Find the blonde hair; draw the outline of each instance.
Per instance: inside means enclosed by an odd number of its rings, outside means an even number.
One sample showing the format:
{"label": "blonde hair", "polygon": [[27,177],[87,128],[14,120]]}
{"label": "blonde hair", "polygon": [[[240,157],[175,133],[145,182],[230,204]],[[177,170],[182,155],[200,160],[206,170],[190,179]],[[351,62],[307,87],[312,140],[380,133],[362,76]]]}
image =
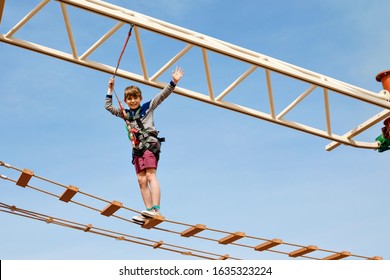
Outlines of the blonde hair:
{"label": "blonde hair", "polygon": [[142,93],[139,87],[133,85],[125,88],[124,93],[124,100],[128,99],[130,97],[138,97],[142,98]]}

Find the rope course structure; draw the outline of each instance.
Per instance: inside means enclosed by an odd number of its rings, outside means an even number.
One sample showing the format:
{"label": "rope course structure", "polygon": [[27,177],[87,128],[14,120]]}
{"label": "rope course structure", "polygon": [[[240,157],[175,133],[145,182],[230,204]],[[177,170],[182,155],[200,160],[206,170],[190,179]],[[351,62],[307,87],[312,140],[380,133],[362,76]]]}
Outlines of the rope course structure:
{"label": "rope course structure", "polygon": [[[163,21],[108,3],[96,0],[43,0],[6,33],[0,35],[0,42],[9,44],[97,70],[148,85],[152,87],[162,88],[166,85],[158,79],[179,60],[197,52],[201,55],[202,66],[207,89],[202,92],[193,88],[176,87],[175,93],[196,100],[263,120],[333,141],[325,147],[328,152],[343,144],[359,148],[376,149],[380,148],[380,141],[359,141],[354,139],[368,129],[390,117],[390,92],[385,89],[379,92],[370,91],[270,57]],[[19,33],[35,16],[47,8],[60,9],[66,28],[66,39],[69,43],[70,51],[66,51],[16,37]],[[93,60],[89,58],[126,23],[134,26],[134,32],[141,71],[127,70],[103,63],[97,59]],[[372,106],[381,110],[357,126],[347,131],[335,131],[335,116],[331,110],[333,102],[331,96],[340,96]],[[71,24],[70,11],[76,9],[113,21],[113,27],[92,44],[80,55],[81,42],[76,40],[73,30],[77,28]],[[142,32],[156,34],[175,43],[180,42],[180,51],[171,56],[154,74],[148,74],[148,61],[143,42],[141,38]],[[214,55],[228,60],[239,61],[246,69],[224,89],[217,91],[212,76],[213,69],[210,57]],[[264,100],[261,105],[256,101],[249,105],[243,105],[242,101],[234,102],[228,100],[234,90],[255,74],[259,74],[259,86],[265,87],[258,90]],[[307,119],[299,120],[292,118],[290,112],[299,110],[300,106],[308,97],[313,95],[320,96],[323,110],[324,123],[309,124]],[[279,104],[276,95],[275,84],[281,82],[299,83],[303,89],[293,90],[294,100],[288,104]],[[4,0],[0,9],[0,19],[4,19],[3,12]],[[264,104],[266,109],[258,108]],[[45,30],[46,26],[41,29]]]}
{"label": "rope course structure", "polygon": [[[343,144],[358,148],[387,150],[390,146],[389,138],[390,124],[390,86],[385,87],[385,80],[389,81],[389,70],[377,75],[377,81],[383,83],[385,89],[378,93],[363,89],[232,44],[110,4],[97,0],[40,0],[42,1],[6,32],[0,35],[0,42],[16,46],[79,65],[158,88],[166,86],[160,79],[170,68],[182,58],[191,56],[196,52],[200,53],[207,89],[203,93],[192,88],[176,87],[175,93],[185,97],[303,132],[332,141],[325,149],[330,151]],[[316,260],[362,259],[367,260],[383,260],[380,256],[367,257],[346,251],[327,250],[314,245],[302,245],[286,242],[278,238],[267,238],[249,235],[241,231],[234,232],[212,228],[202,224],[191,224],[159,217],[149,219],[142,225],[128,218],[128,214],[118,214],[125,212],[141,213],[117,200],[108,200],[80,190],[77,186],[64,184],[36,175],[33,170],[17,168],[0,160],[0,166],[21,173],[16,179],[0,174],[0,178],[22,188],[26,188],[64,202],[73,204],[104,216],[116,219],[142,228],[172,235],[176,241],[191,238],[221,245],[230,245],[260,253],[269,252],[288,257]],[[241,259],[225,254],[219,254],[169,243],[162,240],[153,240],[121,232],[117,230],[109,230],[86,223],[80,223],[24,209],[0,201],[0,212],[26,218],[115,239],[198,258],[222,260],[231,259],[236,260]],[[46,46],[30,39],[26,40],[19,37],[20,32],[40,11],[53,8],[60,8],[65,25],[70,51]],[[103,63],[92,56],[125,25],[131,25],[130,32],[134,27],[135,42],[141,70],[129,69],[119,66],[123,50],[116,66]],[[331,100],[331,95],[337,95],[373,106],[380,111],[359,125],[346,131],[336,132],[333,125],[334,121]],[[82,52],[81,42],[77,41],[73,31],[76,27],[71,24],[72,11],[77,9],[112,21],[112,28],[90,45]],[[149,32],[180,43],[180,50],[160,65],[151,75],[142,37]],[[221,91],[217,91],[212,75],[211,56],[219,56],[242,63],[246,68]],[[235,89],[257,74],[262,88],[258,91],[265,100],[265,111],[257,102],[247,105],[229,100]],[[299,109],[304,100],[313,95],[321,96],[324,119],[324,123],[312,124],[292,118],[290,113]],[[274,85],[282,80],[298,82],[303,89],[293,90],[294,98],[289,104],[278,104],[277,95]],[[373,141],[356,141],[355,137],[384,120],[386,126],[382,138],[378,138]],[[62,188],[62,192],[48,190],[30,184],[32,177],[51,186]],[[6,19],[5,2],[0,0],[0,23]],[[85,203],[83,198],[92,199],[93,204]],[[28,37],[33,37],[33,31]]]}
{"label": "rope course structure", "polygon": [[[12,182],[17,186],[30,189],[57,198],[61,201],[67,203],[73,203],[77,205],[99,213],[107,217],[111,217],[141,226],[144,229],[151,229],[177,235],[183,238],[195,238],[217,243],[221,245],[231,245],[262,252],[266,251],[287,256],[291,258],[301,258],[317,260],[338,260],[348,258],[354,259],[377,260],[382,260],[383,258],[379,256],[369,257],[359,255],[346,251],[335,251],[320,248],[314,245],[301,245],[289,243],[277,238],[272,239],[247,235],[243,231],[232,232],[210,228],[203,224],[190,224],[166,219],[162,216],[158,216],[152,219],[148,219],[144,224],[139,224],[115,213],[119,210],[123,210],[137,213],[141,213],[134,209],[127,207],[117,200],[110,201],[82,191],[78,187],[71,185],[65,185],[37,175],[32,170],[26,169],[20,169],[0,160],[0,166],[14,170],[20,174],[19,179],[12,179],[5,175],[0,174],[1,179]],[[0,202],[0,208],[7,209],[0,211],[59,225],[101,235],[138,244],[171,251],[185,255],[209,259],[237,259],[226,254],[220,255],[204,251],[164,243],[164,241],[154,241],[117,232],[94,227],[92,224],[81,224],[21,209]],[[54,193],[28,184],[33,176],[40,181],[47,182],[52,185],[66,189],[60,194]],[[94,199],[94,201],[106,204],[100,208],[78,201],[73,198],[84,196]],[[219,238],[212,238],[205,235],[200,235],[211,232],[222,236]],[[244,240],[257,242],[255,246],[247,243],[238,243],[237,240]],[[183,229],[180,231],[172,229],[170,225],[180,226]],[[276,247],[282,247],[286,250],[277,250]],[[161,224],[165,225],[165,227],[156,227]],[[313,256],[314,251],[317,255]]]}
{"label": "rope course structure", "polygon": [[212,260],[226,260],[224,259],[240,260],[228,255],[220,255],[213,253],[194,249],[167,243],[163,241],[156,241],[123,233],[117,232],[94,226],[91,224],[84,224],[55,217],[23,209],[0,202],[0,212],[2,212],[47,223],[69,228],[102,236],[115,239],[116,240],[129,242],[145,246],[151,247],[154,249],[158,249],[165,250],[183,255]]}

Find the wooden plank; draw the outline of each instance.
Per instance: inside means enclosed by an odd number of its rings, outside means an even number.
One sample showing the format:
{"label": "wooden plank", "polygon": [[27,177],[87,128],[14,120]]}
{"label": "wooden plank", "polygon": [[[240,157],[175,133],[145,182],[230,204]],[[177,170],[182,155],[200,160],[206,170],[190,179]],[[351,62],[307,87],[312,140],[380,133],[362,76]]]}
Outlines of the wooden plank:
{"label": "wooden plank", "polygon": [[233,242],[244,237],[245,237],[245,233],[241,232],[237,232],[223,238],[218,241],[219,243],[225,245]]}
{"label": "wooden plank", "polygon": [[312,252],[317,250],[319,248],[316,246],[311,245],[306,247],[305,247],[294,251],[289,253],[289,257],[298,257]]}
{"label": "wooden plank", "polygon": [[84,230],[84,232],[87,232],[91,230],[93,226],[92,224],[88,224]]}
{"label": "wooden plank", "polygon": [[156,217],[146,219],[145,223],[142,226],[142,228],[146,229],[150,229],[161,223],[165,220],[165,217],[161,216],[157,215],[159,216],[154,216]]}
{"label": "wooden plank", "polygon": [[283,241],[279,239],[273,239],[271,240],[258,245],[254,248],[257,251],[264,251],[276,246],[283,244]]}
{"label": "wooden plank", "polygon": [[163,242],[162,240],[158,242],[153,245],[153,249],[156,249],[162,246],[164,242],[164,240]]}
{"label": "wooden plank", "polygon": [[206,229],[206,225],[201,224],[197,224],[197,225],[191,227],[181,233],[181,236],[184,237],[189,237],[194,235]]}
{"label": "wooden plank", "polygon": [[28,183],[34,174],[34,172],[30,170],[24,168],[19,178],[16,183],[16,185],[23,187],[25,187],[29,184]]}
{"label": "wooden plank", "polygon": [[113,202],[112,202],[106,207],[101,211],[101,214],[105,216],[111,216],[113,214],[122,207],[123,204],[120,202],[114,200]]}
{"label": "wooden plank", "polygon": [[64,202],[69,202],[79,190],[76,186],[69,185],[65,191],[60,197],[59,199]]}
{"label": "wooden plank", "polygon": [[229,256],[231,255],[228,254],[224,255],[217,259],[220,260],[225,260],[231,257]]}
{"label": "wooden plank", "polygon": [[351,256],[351,253],[346,251],[341,251],[343,252],[333,254],[333,255],[328,256],[322,259],[325,260],[338,260]]}

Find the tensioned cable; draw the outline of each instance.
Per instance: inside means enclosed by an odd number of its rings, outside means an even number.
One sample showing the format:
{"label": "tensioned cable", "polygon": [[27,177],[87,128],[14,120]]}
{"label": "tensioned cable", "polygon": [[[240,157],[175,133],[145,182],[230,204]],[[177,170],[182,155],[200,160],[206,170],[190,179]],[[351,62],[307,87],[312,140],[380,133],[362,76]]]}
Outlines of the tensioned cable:
{"label": "tensioned cable", "polygon": [[[308,246],[305,246],[292,243],[288,243],[277,239],[278,242],[268,248],[257,251],[266,251],[286,255],[290,257],[297,257],[291,252],[287,252],[273,249],[273,247],[282,245],[299,248],[303,250],[306,249],[318,252],[337,254],[342,254],[343,258],[350,257],[365,259],[383,259],[377,256],[373,257],[369,257],[348,253],[350,252],[339,252],[331,250],[322,249],[312,245]],[[275,239],[270,239],[259,237],[246,235],[244,234],[241,238],[257,240],[267,242],[275,242]],[[32,174],[32,176],[36,178],[60,187],[66,188],[68,187],[63,184]],[[231,235],[238,234],[232,232],[210,228],[205,226],[203,231],[207,231]],[[221,243],[222,240],[203,236],[199,234],[195,234],[190,237]],[[59,195],[26,184],[27,187],[45,194],[59,198]],[[164,225],[169,223],[189,227],[196,227],[196,225],[170,220],[164,220]],[[69,202],[73,203],[98,212],[101,212],[101,210],[86,204],[78,202],[72,199]],[[180,235],[182,237],[182,232],[172,230],[155,226],[152,229]],[[87,193],[80,191],[77,193],[106,203],[111,203],[109,201]],[[232,242],[227,244],[248,248],[256,250],[256,246],[252,246],[236,242]],[[17,171],[22,173],[25,171],[0,161],[0,165]],[[110,216],[139,225],[138,223],[123,217],[114,214]],[[17,181],[4,175],[0,175],[0,178],[16,183]],[[140,214],[140,212],[134,209],[122,205],[123,209]],[[320,259],[303,254],[298,256],[299,257],[310,259]]]}
{"label": "tensioned cable", "polygon": [[[33,175],[33,176],[45,181],[54,183],[59,186],[66,187],[65,185],[44,178],[39,176]],[[38,189],[38,188],[27,185],[26,187],[28,187],[56,197],[59,198],[60,196],[53,194],[49,192]],[[71,200],[70,202],[77,204],[96,211],[100,211],[99,209],[80,203]],[[231,232],[213,229],[211,228],[205,228],[205,230],[228,234],[232,234]],[[209,238],[197,235],[193,235],[194,238],[199,238],[217,242],[220,241],[217,239]],[[20,169],[7,164],[0,162],[0,165],[10,168],[14,169],[20,172],[24,171]],[[180,232],[154,227],[154,229],[168,232],[172,233],[181,234]],[[267,251],[281,254],[289,255],[288,252],[277,251],[272,249],[268,249]],[[283,242],[283,245],[293,246],[303,248],[307,247],[305,246]],[[248,238],[266,241],[272,241],[268,239],[250,236],[245,236]],[[237,243],[231,243],[231,245],[240,246],[249,248],[253,248],[255,247]],[[193,225],[167,220],[165,222],[189,226]],[[130,222],[137,224],[131,220],[115,215],[111,215],[114,217]],[[333,253],[337,253],[339,252],[329,250],[321,249],[316,249],[316,251],[319,251]],[[96,198],[100,200],[105,202],[109,202],[109,201],[84,193],[86,195],[90,197]],[[2,175],[1,178],[9,180],[16,183],[16,180],[11,179],[6,177],[7,176]],[[138,213],[140,212],[130,208],[124,207],[124,209]],[[351,254],[350,256],[354,256],[355,257],[368,259],[368,257],[360,256]],[[317,259],[309,256],[300,256],[304,258]]]}
{"label": "tensioned cable", "polygon": [[125,241],[141,245],[152,247],[155,249],[160,249],[200,258],[209,259],[231,259],[238,260],[240,259],[226,255],[222,255],[214,253],[181,246],[176,245],[135,236],[92,226],[91,224],[83,224],[76,222],[50,216],[44,214],[23,209],[0,202],[0,212],[16,215],[22,217],[57,225],[77,230],[95,234],[116,239],[117,240]]}

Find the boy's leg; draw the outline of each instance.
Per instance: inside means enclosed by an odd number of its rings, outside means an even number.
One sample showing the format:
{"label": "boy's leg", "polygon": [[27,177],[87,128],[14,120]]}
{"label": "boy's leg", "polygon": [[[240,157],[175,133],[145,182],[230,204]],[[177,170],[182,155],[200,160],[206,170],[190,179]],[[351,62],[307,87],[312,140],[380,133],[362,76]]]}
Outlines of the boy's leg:
{"label": "boy's leg", "polygon": [[147,168],[145,174],[146,172],[146,179],[149,184],[150,189],[152,206],[160,206],[161,192],[159,183],[157,177],[155,168]]}
{"label": "boy's leg", "polygon": [[156,169],[154,168],[150,168],[146,169],[146,176],[150,190],[152,203],[153,205],[153,209],[151,210],[147,210],[142,212],[142,215],[146,217],[151,218],[155,217],[157,215],[161,215],[160,208],[160,187],[157,178],[156,173]]}
{"label": "boy's leg", "polygon": [[148,182],[146,170],[142,170],[137,174],[138,182],[140,187],[141,195],[142,197],[146,208],[151,208],[153,205],[152,197],[152,193],[148,186]]}

